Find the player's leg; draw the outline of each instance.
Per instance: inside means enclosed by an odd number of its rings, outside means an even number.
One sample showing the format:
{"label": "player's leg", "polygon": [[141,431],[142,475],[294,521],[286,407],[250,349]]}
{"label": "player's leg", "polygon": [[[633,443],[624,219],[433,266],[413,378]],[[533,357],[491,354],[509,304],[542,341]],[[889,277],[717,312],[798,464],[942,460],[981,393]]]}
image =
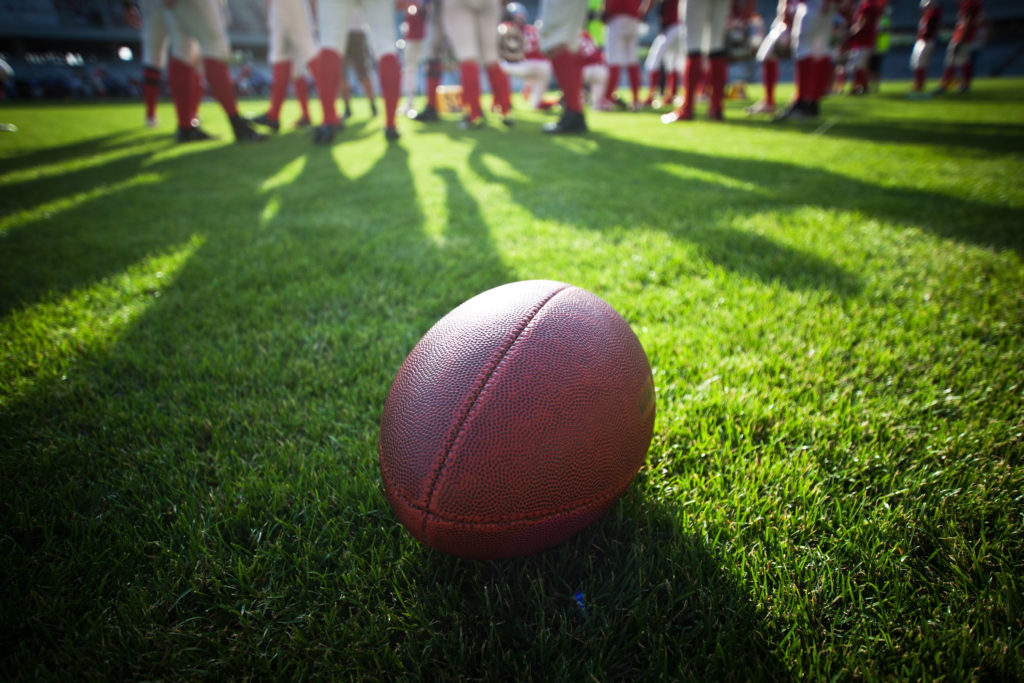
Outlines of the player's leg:
{"label": "player's leg", "polygon": [[343,129],[343,125],[338,116],[336,102],[339,92],[343,70],[343,55],[352,9],[351,0],[318,0],[317,15],[319,23],[320,49],[317,55],[309,64],[318,92],[322,113],[322,123],[314,132],[314,143],[328,145],[332,143],[337,132]]}
{"label": "player's leg", "polygon": [[687,27],[685,35],[686,64],[684,70],[683,103],[673,111],[661,117],[663,123],[693,120],[695,103],[704,67],[702,45],[706,22],[710,9],[707,4],[714,0],[681,0],[680,11],[683,18],[683,25]]}
{"label": "player's leg", "polygon": [[491,89],[494,103],[501,113],[503,123],[510,126],[514,123],[511,114],[511,86],[505,73],[500,67],[497,42],[486,37],[494,35],[500,19],[498,4],[490,0],[486,0],[478,5],[477,24],[481,36],[480,45],[480,57],[485,69]]}
{"label": "player's leg", "polygon": [[401,66],[397,52],[393,5],[388,2],[382,2],[378,0],[367,0],[362,3],[362,11],[368,28],[367,35],[372,52],[378,58],[378,73],[384,105],[385,125],[385,136],[388,141],[395,141],[400,137],[396,126],[397,112],[401,89]]}
{"label": "player's leg", "polygon": [[639,45],[639,21],[634,17],[626,17],[623,45],[626,53],[626,59],[625,63],[628,81],[632,98],[631,100],[634,111],[638,111],[641,107],[640,94],[641,75],[638,51]]}
{"label": "player's leg", "polygon": [[540,46],[549,56],[556,79],[562,91],[565,104],[562,115],[557,123],[545,125],[545,133],[562,134],[586,132],[587,128],[583,111],[582,84],[582,63],[579,52],[581,28],[587,16],[587,0],[542,0],[540,8]]}
{"label": "player's leg", "polygon": [[724,116],[724,97],[728,68],[725,45],[725,28],[730,6],[729,0],[712,0],[706,21],[707,29],[710,33],[710,44],[707,50],[709,57],[709,74],[710,100],[708,116],[713,120],[722,120]]}
{"label": "player's leg", "polygon": [[170,36],[159,0],[142,0],[139,5],[142,19],[141,35],[143,72],[142,77],[142,92],[145,110],[145,122],[148,127],[155,127],[157,123],[156,110],[160,94],[161,74],[166,66],[170,40]]}

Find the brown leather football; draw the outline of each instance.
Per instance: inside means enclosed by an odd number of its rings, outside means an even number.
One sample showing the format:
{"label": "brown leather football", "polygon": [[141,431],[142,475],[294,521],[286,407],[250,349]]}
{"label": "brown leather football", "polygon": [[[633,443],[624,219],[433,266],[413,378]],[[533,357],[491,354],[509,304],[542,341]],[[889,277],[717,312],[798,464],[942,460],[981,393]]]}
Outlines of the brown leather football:
{"label": "brown leather football", "polygon": [[591,292],[565,283],[538,280],[511,283],[486,291],[463,303],[437,322],[412,349],[396,376],[384,406],[379,443],[380,464],[386,495],[400,522],[421,542],[452,555],[489,560],[524,555],[561,543],[597,520],[622,494],[644,462],[654,427],[655,401],[651,371],[646,354],[627,322],[609,305]]}

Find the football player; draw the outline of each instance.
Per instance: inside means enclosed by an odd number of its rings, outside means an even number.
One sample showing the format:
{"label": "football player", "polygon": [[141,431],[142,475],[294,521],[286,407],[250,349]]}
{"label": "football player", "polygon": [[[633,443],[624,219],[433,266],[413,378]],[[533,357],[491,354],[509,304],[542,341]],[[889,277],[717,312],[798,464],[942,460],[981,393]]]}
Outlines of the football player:
{"label": "football player", "polygon": [[697,89],[703,74],[705,54],[708,61],[709,69],[710,103],[707,117],[711,120],[722,120],[724,116],[723,100],[728,67],[725,48],[725,27],[730,8],[730,0],[681,0],[682,19],[686,34],[685,39],[687,58],[684,74],[684,102],[673,111],[660,117],[663,123],[693,120]]}
{"label": "football player", "polygon": [[198,43],[205,75],[213,95],[227,115],[237,142],[261,141],[267,137],[254,130],[250,122],[239,115],[234,89],[234,85],[229,67],[230,47],[227,39],[225,9],[221,2],[206,0],[164,0],[165,19],[171,38],[171,57],[168,67],[168,79],[178,118],[178,140],[182,143],[210,138],[200,129],[193,115],[199,93],[196,72],[187,65]]}
{"label": "football player", "polygon": [[585,92],[589,94],[592,106],[602,110],[612,108],[612,104],[603,99],[609,77],[609,68],[605,62],[603,53],[587,30],[581,32],[580,45],[580,57],[582,65],[582,84]]}
{"label": "football player", "polygon": [[789,0],[779,0],[777,14],[757,51],[756,58],[761,65],[764,98],[745,110],[748,115],[761,114],[774,114],[776,110],[775,89],[779,79],[780,68],[779,60],[792,58],[792,26],[796,3]]}
{"label": "football player", "polygon": [[798,0],[793,17],[793,47],[796,64],[796,93],[793,101],[775,120],[812,119],[820,116],[820,102],[825,94],[831,79],[833,66],[830,54],[830,37],[833,14],[842,10],[841,0]]}
{"label": "football player", "polygon": [[506,5],[503,16],[503,21],[498,28],[499,37],[498,44],[502,68],[508,76],[521,79],[524,84],[523,93],[528,99],[529,106],[534,109],[547,108],[542,105],[542,98],[548,88],[552,74],[551,63],[540,48],[539,35],[536,27],[529,23],[525,6],[518,2],[511,2]]}
{"label": "football player", "polygon": [[462,122],[463,127],[474,128],[483,126],[483,116],[481,102],[480,67],[484,66],[492,91],[495,104],[501,112],[503,122],[507,125],[512,125],[510,91],[508,79],[498,62],[497,31],[500,15],[497,0],[447,0],[445,5],[444,26],[460,65],[460,79],[462,87],[462,100],[468,110]]}
{"label": "football player", "polygon": [[879,21],[883,11],[883,0],[861,0],[855,10],[851,27],[850,27],[848,44],[849,48],[848,70],[852,70],[853,76],[852,94],[866,94],[869,86],[868,63],[877,41]]}
{"label": "football player", "polygon": [[973,45],[979,36],[979,30],[983,22],[981,0],[960,0],[958,14],[953,35],[948,45],[945,60],[944,71],[937,93],[945,92],[953,83],[956,69],[960,67],[961,73],[960,92],[968,92],[973,75],[973,57],[972,53]]}
{"label": "football player", "polygon": [[581,43],[581,28],[588,17],[588,0],[541,0],[540,13],[540,36],[541,46],[551,61],[556,80],[563,93],[564,109],[558,122],[545,125],[545,133],[561,135],[587,132],[587,127],[583,111]]}
{"label": "football player", "polygon": [[255,123],[266,126],[276,133],[280,128],[279,117],[290,83],[294,81],[295,93],[303,113],[296,126],[301,127],[310,126],[308,84],[305,77],[305,67],[317,54],[319,49],[315,42],[311,8],[307,0],[267,0],[267,18],[269,38],[268,60],[271,65],[272,76],[269,108],[267,112],[252,119]]}
{"label": "football player", "polygon": [[378,72],[385,110],[385,138],[390,142],[398,140],[400,136],[396,126],[396,118],[401,86],[401,67],[397,53],[394,14],[394,4],[389,0],[318,0],[317,13],[319,23],[321,50],[311,66],[318,91],[323,115],[323,122],[314,132],[313,143],[321,145],[330,145],[343,126],[338,116],[336,105],[343,67],[343,56],[349,32],[353,25],[353,10],[358,8],[367,28],[367,33],[372,49],[378,60]]}
{"label": "football player", "polygon": [[[659,9],[660,31],[652,43],[645,64],[649,80],[648,95],[644,106],[654,106],[656,100],[671,102],[675,97],[678,79],[682,77],[682,72],[685,65],[685,47],[683,30],[679,20],[679,0],[663,0]],[[655,94],[658,88],[659,74],[663,69],[665,76],[664,88],[660,96],[656,99]]]}
{"label": "football player", "polygon": [[942,15],[941,4],[936,0],[920,0],[920,8],[921,12],[917,28],[917,33],[910,60],[910,65],[914,73],[914,81],[912,93],[920,93],[924,91],[929,63],[934,52],[937,36],[941,27]]}
{"label": "football player", "polygon": [[605,41],[605,55],[609,70],[609,79],[604,98],[620,105],[615,92],[619,84],[621,69],[626,68],[632,98],[632,107],[634,111],[639,111],[642,105],[639,97],[640,79],[640,66],[638,56],[639,26],[650,7],[650,0],[605,0]]}

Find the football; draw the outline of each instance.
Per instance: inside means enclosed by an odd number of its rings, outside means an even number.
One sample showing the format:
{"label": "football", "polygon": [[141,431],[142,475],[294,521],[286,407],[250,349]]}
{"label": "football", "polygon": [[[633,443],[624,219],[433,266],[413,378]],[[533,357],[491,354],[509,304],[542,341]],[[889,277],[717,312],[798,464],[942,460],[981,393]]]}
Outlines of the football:
{"label": "football", "polygon": [[590,291],[561,282],[534,280],[503,285],[474,296],[445,315],[416,344],[397,373],[383,408],[379,442],[380,467],[386,495],[398,519],[416,539],[435,549],[460,557],[488,559],[522,556],[559,544],[594,522],[621,496],[644,462],[651,440],[656,407],[652,375],[646,354],[630,326],[611,306]]}

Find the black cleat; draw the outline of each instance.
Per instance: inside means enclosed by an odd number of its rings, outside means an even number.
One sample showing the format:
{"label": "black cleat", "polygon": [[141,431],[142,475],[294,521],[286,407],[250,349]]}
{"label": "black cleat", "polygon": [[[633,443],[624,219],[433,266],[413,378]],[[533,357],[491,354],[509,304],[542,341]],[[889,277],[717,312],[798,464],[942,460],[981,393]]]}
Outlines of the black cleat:
{"label": "black cleat", "polygon": [[482,115],[472,119],[468,114],[458,124],[461,129],[466,130],[477,130],[482,129],[485,125],[485,121]]}
{"label": "black cleat", "polygon": [[252,127],[252,123],[249,120],[237,115],[230,117],[230,121],[235,138],[235,141],[240,143],[247,142],[259,142],[267,139],[266,135],[258,132]]}
{"label": "black cleat", "polygon": [[388,142],[395,142],[400,138],[400,134],[395,126],[387,126],[385,129],[385,137]]}
{"label": "black cleat", "polygon": [[176,135],[176,142],[183,143],[205,141],[218,139],[216,137],[209,134],[204,131],[197,125],[193,125],[185,128],[178,128]]}
{"label": "black cleat", "polygon": [[303,117],[296,121],[295,125],[293,126],[297,129],[307,128],[311,126],[311,120],[307,117]]}
{"label": "black cleat", "polygon": [[816,115],[813,111],[813,104],[804,100],[796,100],[789,105],[778,114],[773,120],[777,122],[785,120],[804,120],[812,118]]}
{"label": "black cleat", "polygon": [[378,110],[374,100],[371,99],[370,102],[371,113],[372,117],[376,117],[378,114]]}
{"label": "black cleat", "polygon": [[268,128],[275,133],[278,133],[280,128],[280,124],[278,120],[270,120],[268,112],[251,119],[251,122]]}
{"label": "black cleat", "polygon": [[329,146],[333,143],[338,132],[343,131],[343,124],[339,123],[335,125],[327,124],[323,124],[315,128],[313,132],[313,143],[317,145]]}
{"label": "black cleat", "polygon": [[567,109],[563,113],[557,122],[546,124],[543,129],[545,133],[552,134],[568,134],[585,133],[588,129],[582,112],[571,111]]}
{"label": "black cleat", "polygon": [[409,117],[414,120],[422,122],[436,122],[441,120],[435,107],[429,105],[419,112],[415,112]]}

